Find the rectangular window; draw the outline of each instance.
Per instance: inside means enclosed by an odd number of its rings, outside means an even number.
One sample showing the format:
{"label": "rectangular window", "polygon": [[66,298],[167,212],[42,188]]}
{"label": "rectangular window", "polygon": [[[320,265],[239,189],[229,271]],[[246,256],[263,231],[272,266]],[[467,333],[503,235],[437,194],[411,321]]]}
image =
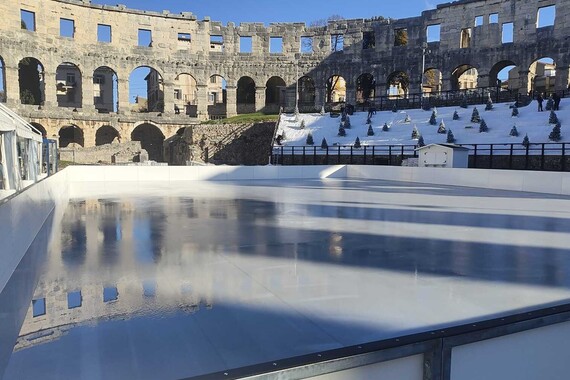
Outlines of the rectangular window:
{"label": "rectangular window", "polygon": [[224,40],[222,35],[211,35],[210,38],[210,51],[217,52],[223,52],[224,50]]}
{"label": "rectangular window", "polygon": [[394,46],[407,46],[408,42],[408,33],[407,29],[403,28],[401,29],[396,29],[395,31],[395,35]]}
{"label": "rectangular window", "polygon": [[502,42],[503,44],[510,43],[514,42],[514,24],[512,23],[504,23],[502,26]]}
{"label": "rectangular window", "polygon": [[484,22],[484,17],[482,16],[476,16],[475,19],[475,23],[474,25],[475,27],[482,26]]}
{"label": "rectangular window", "polygon": [[74,24],[74,20],[61,18],[60,21],[60,35],[61,37],[74,38],[75,27]]}
{"label": "rectangular window", "polygon": [[471,28],[465,28],[461,30],[460,48],[468,48],[471,46],[471,42],[472,32]]}
{"label": "rectangular window", "polygon": [[96,84],[104,84],[105,82],[105,76],[100,74],[95,74],[93,78],[93,83]]}
{"label": "rectangular window", "polygon": [[253,46],[252,45],[252,37],[250,36],[240,36],[240,53],[252,53]]}
{"label": "rectangular window", "polygon": [[35,31],[36,29],[35,17],[35,13],[30,11],[24,10],[22,8],[21,13],[21,29],[23,29],[31,31]]}
{"label": "rectangular window", "polygon": [[365,31],[367,32],[363,32],[363,49],[365,50],[370,49],[374,49],[375,47],[375,35],[374,31]]}
{"label": "rectangular window", "polygon": [[110,25],[98,24],[97,29],[97,38],[98,42],[109,43],[112,41],[112,29]]}
{"label": "rectangular window", "polygon": [[176,100],[180,100],[181,98],[181,90],[179,89],[174,89],[174,97]]}
{"label": "rectangular window", "polygon": [[46,314],[46,302],[45,298],[40,298],[42,299],[38,299],[32,300],[32,313],[33,317],[37,317],[42,316]]}
{"label": "rectangular window", "polygon": [[551,26],[554,26],[556,13],[555,5],[551,5],[553,6],[542,7],[538,9],[537,16],[537,23],[536,27],[539,28]]}
{"label": "rectangular window", "polygon": [[143,29],[139,29],[138,32],[138,46],[143,47],[151,47],[152,45],[152,32],[151,30]]}
{"label": "rectangular window", "polygon": [[67,296],[68,302],[68,309],[72,309],[81,307],[82,305],[82,298],[81,291],[76,291],[72,292],[69,292]]}
{"label": "rectangular window", "polygon": [[105,303],[115,301],[118,299],[118,291],[117,287],[113,286],[108,286],[110,287],[104,287],[103,292],[103,300]]}
{"label": "rectangular window", "polygon": [[283,38],[281,37],[270,37],[270,53],[273,53],[278,54],[283,53]]}
{"label": "rectangular window", "polygon": [[332,34],[331,37],[331,51],[334,52],[343,51],[344,47],[344,35],[342,34]]}
{"label": "rectangular window", "polygon": [[427,37],[427,41],[428,43],[433,42],[439,42],[441,38],[441,27],[440,23],[435,25],[430,25],[428,26],[426,31]]}
{"label": "rectangular window", "polygon": [[302,36],[301,39],[300,52],[303,53],[308,54],[313,53],[313,37],[307,36]]}
{"label": "rectangular window", "polygon": [[189,33],[178,33],[178,41],[190,43],[191,41],[191,34]]}
{"label": "rectangular window", "polygon": [[216,76],[211,76],[210,79],[210,83],[214,84],[218,81],[217,80]]}
{"label": "rectangular window", "polygon": [[489,24],[495,24],[499,22],[499,17],[498,13],[494,13],[489,15]]}

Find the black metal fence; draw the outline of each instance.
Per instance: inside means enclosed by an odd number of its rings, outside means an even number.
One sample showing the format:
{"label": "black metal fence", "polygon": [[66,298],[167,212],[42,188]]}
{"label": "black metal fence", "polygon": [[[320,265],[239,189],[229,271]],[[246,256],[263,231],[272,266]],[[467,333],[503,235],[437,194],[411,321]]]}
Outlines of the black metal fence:
{"label": "black metal fence", "polygon": [[[359,148],[338,145],[324,148],[316,146],[274,146],[270,163],[277,165],[325,165],[348,164],[371,165],[402,166],[405,160],[411,158],[417,158],[417,145],[385,145],[363,146]],[[469,149],[469,168],[477,168],[520,170],[570,171],[570,143],[532,143],[527,146],[511,143],[513,144],[456,144]]]}

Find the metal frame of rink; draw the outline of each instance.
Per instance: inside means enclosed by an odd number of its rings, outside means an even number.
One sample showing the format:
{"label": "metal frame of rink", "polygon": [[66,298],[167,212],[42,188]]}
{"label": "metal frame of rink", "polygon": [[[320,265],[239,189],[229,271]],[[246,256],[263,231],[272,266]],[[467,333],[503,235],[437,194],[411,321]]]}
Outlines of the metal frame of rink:
{"label": "metal frame of rink", "polygon": [[[539,306],[532,310],[517,310],[509,315],[452,327],[448,329],[431,331],[270,362],[197,377],[192,379],[298,379],[303,378],[326,379],[402,379],[410,380],[533,379],[562,379],[570,372],[570,302],[562,300],[555,305]],[[33,240],[43,227],[34,215],[36,222],[26,226],[28,215],[4,219],[8,207],[17,208],[23,204],[31,206],[34,199],[39,199],[36,214],[62,214],[69,197],[69,184],[91,188],[101,177],[106,181],[138,182],[159,181],[169,184],[184,181],[231,181],[253,179],[319,179],[330,178],[360,180],[369,179],[443,185],[466,186],[486,189],[530,192],[559,195],[563,200],[570,199],[570,173],[512,172],[487,170],[346,166],[268,167],[173,167],[155,168],[133,167],[70,167],[17,194],[0,206],[0,220],[8,223],[7,228],[0,229],[0,240],[11,243],[9,256],[6,249],[0,249],[0,259],[4,264],[0,269],[0,292],[2,291]],[[9,350],[1,350],[6,343],[0,341],[0,371],[3,355],[9,355]],[[26,229],[15,237],[10,236],[10,231],[17,231],[25,225]],[[51,203],[44,202],[46,197],[53,198]]]}

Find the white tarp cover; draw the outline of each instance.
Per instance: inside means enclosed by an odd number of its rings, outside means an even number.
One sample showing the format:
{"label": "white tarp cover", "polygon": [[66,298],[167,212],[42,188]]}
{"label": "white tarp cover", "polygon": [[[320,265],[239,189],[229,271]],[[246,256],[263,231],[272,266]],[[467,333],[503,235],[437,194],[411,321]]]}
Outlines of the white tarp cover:
{"label": "white tarp cover", "polygon": [[21,171],[19,167],[18,147],[17,142],[19,137],[24,140],[24,144],[20,144],[20,150],[25,149],[27,152],[28,161],[21,163],[27,167],[25,171],[29,174],[27,180],[37,181],[41,168],[41,148],[43,140],[41,134],[35,133],[38,131],[23,119],[0,103],[0,177],[2,181],[0,187],[1,189],[10,190],[21,190],[22,184]]}

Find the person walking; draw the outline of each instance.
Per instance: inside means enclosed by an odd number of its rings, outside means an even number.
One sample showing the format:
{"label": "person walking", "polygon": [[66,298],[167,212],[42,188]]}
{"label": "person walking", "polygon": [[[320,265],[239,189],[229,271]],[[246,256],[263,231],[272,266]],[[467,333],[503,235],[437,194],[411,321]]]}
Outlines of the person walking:
{"label": "person walking", "polygon": [[538,112],[542,112],[543,110],[543,103],[544,99],[542,95],[543,94],[539,94],[537,98],[538,108]]}
{"label": "person walking", "polygon": [[555,111],[559,111],[560,101],[561,103],[561,97],[556,93],[554,93],[552,97],[554,102],[554,109]]}

